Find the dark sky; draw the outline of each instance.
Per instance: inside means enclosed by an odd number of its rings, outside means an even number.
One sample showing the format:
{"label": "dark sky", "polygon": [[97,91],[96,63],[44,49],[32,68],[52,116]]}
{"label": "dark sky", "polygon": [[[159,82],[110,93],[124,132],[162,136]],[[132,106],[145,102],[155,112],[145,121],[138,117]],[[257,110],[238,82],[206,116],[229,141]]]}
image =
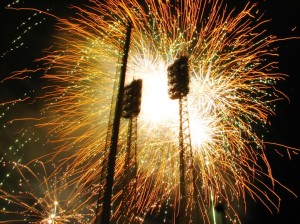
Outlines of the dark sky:
{"label": "dark sky", "polygon": [[[41,49],[47,47],[51,41],[52,30],[54,22],[49,18],[44,21],[42,16],[32,17],[33,12],[23,12],[12,10],[5,10],[4,7],[12,1],[6,0],[1,0],[0,5],[0,56],[5,54],[0,60],[0,71],[1,79],[9,73],[15,70],[24,68],[35,58],[41,56]],[[280,83],[277,87],[285,93],[289,97],[289,101],[285,100],[277,104],[276,116],[271,118],[272,125],[269,129],[266,140],[278,143],[300,149],[300,137],[299,133],[300,121],[299,117],[300,111],[300,40],[287,40],[279,43],[279,72],[290,75],[285,81]],[[272,223],[277,224],[296,223],[300,223],[300,159],[300,155],[292,155],[291,161],[282,149],[283,157],[275,152],[273,147],[267,146],[267,154],[273,169],[273,174],[275,178],[295,192],[299,196],[298,199],[281,188],[277,190],[282,199],[281,208],[280,213],[271,215],[260,203],[249,202],[248,208],[244,223],[251,224],[265,224]],[[265,12],[266,18],[271,18],[268,28],[268,32],[282,38],[294,36],[300,37],[300,17],[299,5],[300,1],[296,0],[286,0],[282,1],[266,0],[261,3],[259,8]],[[38,81],[34,80],[30,83],[17,83],[0,84],[0,98],[2,102],[6,100],[15,98],[21,96],[23,92],[32,89]],[[57,13],[67,16],[68,12],[65,11],[62,6],[71,2],[70,0],[42,1],[24,0],[24,2],[37,8],[50,8]],[[24,21],[32,25],[36,22],[42,21],[43,23],[27,33],[23,35],[22,40],[16,43],[12,43],[24,30],[24,26],[19,25]],[[9,144],[5,142],[4,132],[0,132],[1,136],[0,154],[3,154]],[[230,4],[238,6],[242,1],[234,0]],[[22,46],[18,47],[21,42],[25,43]],[[7,135],[7,141],[12,141]],[[31,21],[27,20],[31,16]],[[15,50],[10,51],[11,48]]]}
{"label": "dark sky", "polygon": [[[290,102],[284,101],[278,105],[276,112],[276,116],[271,119],[272,124],[269,135],[270,140],[290,146],[300,148],[299,128],[300,123],[299,119],[300,111],[300,71],[299,67],[300,49],[300,40],[282,41],[279,46],[279,71],[289,75],[285,82],[279,83],[279,88],[289,96]],[[300,36],[300,26],[299,5],[298,1],[288,0],[290,1],[266,1],[265,6],[267,18],[273,18],[269,25],[271,33],[281,38],[292,36]],[[273,173],[275,177],[299,195],[300,191],[300,160],[299,156],[292,156],[291,162],[287,157],[283,158],[274,152],[272,147],[267,147],[270,162],[273,169]],[[300,201],[288,194],[284,191],[280,191],[282,198],[281,210],[279,214],[276,214],[270,217],[271,222],[267,219],[263,222],[253,222],[257,223],[300,223]],[[297,27],[294,31],[291,30]],[[261,217],[263,215],[259,212]]]}

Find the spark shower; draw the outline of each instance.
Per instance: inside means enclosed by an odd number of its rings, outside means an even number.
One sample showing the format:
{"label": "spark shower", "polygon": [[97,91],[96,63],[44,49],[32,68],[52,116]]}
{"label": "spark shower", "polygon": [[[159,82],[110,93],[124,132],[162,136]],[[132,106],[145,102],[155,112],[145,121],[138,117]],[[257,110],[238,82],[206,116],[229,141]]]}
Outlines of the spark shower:
{"label": "spark shower", "polygon": [[[204,222],[210,223],[209,208],[219,203],[225,204],[227,220],[240,223],[238,206],[246,207],[246,195],[261,202],[271,211],[278,210],[281,199],[273,189],[275,185],[284,186],[273,178],[271,168],[265,153],[266,149],[262,135],[255,130],[267,129],[269,117],[275,114],[275,103],[287,97],[275,87],[277,82],[283,80],[286,76],[277,72],[277,59],[276,44],[281,40],[266,31],[268,22],[255,4],[247,3],[241,10],[231,9],[221,0],[133,1],[108,0],[104,2],[95,0],[86,5],[71,6],[72,15],[64,19],[51,13],[31,8],[20,9],[41,13],[57,20],[55,39],[44,52],[44,56],[35,60],[41,66],[37,69],[25,69],[3,78],[3,82],[22,82],[42,72],[43,87],[40,95],[4,102],[3,107],[13,104],[43,102],[39,115],[12,119],[20,129],[19,135],[28,127],[21,127],[24,121],[31,124],[34,130],[47,131],[46,154],[25,165],[12,162],[12,172],[19,174],[22,184],[16,187],[24,190],[11,191],[5,188],[6,181],[2,182],[0,198],[7,206],[0,211],[4,220],[11,223],[25,220],[35,223],[65,223],[70,222],[93,223],[96,201],[103,196],[104,177],[107,155],[106,144],[118,74],[128,20],[132,25],[132,30],[125,85],[136,79],[143,79],[141,111],[137,119],[136,160],[136,172],[129,185],[130,198],[125,211],[124,202],[124,166],[126,158],[127,121],[122,118],[114,180],[112,215],[113,222],[142,222],[149,215],[164,214],[164,222],[171,222],[180,201],[179,194],[178,127],[178,103],[168,98],[167,68],[181,55],[189,55],[190,83],[187,105],[189,113],[192,153],[196,171],[199,213]],[[36,166],[44,168],[36,171]],[[26,175],[34,177],[29,180]],[[186,205],[193,206],[193,202]]]}

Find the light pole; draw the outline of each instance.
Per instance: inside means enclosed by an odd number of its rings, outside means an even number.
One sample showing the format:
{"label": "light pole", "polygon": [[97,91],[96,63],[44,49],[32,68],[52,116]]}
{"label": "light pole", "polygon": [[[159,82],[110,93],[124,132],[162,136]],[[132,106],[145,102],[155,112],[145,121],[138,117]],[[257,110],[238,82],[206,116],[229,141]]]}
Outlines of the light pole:
{"label": "light pole", "polygon": [[112,132],[109,148],[109,152],[107,166],[107,171],[106,182],[104,188],[104,193],[102,207],[102,212],[100,215],[100,206],[98,203],[96,214],[95,224],[109,224],[110,220],[111,204],[112,192],[114,176],[116,158],[118,141],[120,121],[122,112],[122,105],[123,101],[124,87],[126,72],[128,55],[130,44],[130,39],[132,27],[132,24],[129,23],[126,34],[126,38],[124,46],[124,50],[122,60],[122,64],[120,74],[119,83],[119,87],[117,95],[116,104],[115,108]]}

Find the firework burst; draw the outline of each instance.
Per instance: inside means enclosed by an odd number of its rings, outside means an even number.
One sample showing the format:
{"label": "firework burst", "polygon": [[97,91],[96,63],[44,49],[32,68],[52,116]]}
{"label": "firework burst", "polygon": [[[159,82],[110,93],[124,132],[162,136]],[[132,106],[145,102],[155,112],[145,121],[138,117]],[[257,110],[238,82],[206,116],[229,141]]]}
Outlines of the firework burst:
{"label": "firework burst", "polygon": [[[45,50],[46,56],[36,60],[44,65],[45,71],[43,78],[47,84],[43,89],[43,95],[38,97],[45,103],[42,112],[43,118],[36,126],[46,129],[49,134],[50,144],[55,150],[49,153],[46,158],[57,158],[60,163],[59,169],[67,165],[68,175],[72,177],[68,185],[98,186],[100,193],[105,180],[98,175],[103,171],[107,157],[106,140],[115,85],[118,81],[115,74],[119,72],[121,54],[128,22],[133,25],[127,69],[126,84],[135,79],[143,79],[143,86],[141,112],[138,118],[138,134],[136,158],[137,164],[136,181],[130,192],[141,192],[131,199],[137,204],[138,214],[142,217],[169,201],[171,207],[178,203],[174,196],[178,190],[179,178],[178,143],[178,103],[169,99],[167,91],[167,67],[179,56],[188,54],[191,80],[188,102],[193,160],[196,168],[199,197],[203,220],[209,220],[205,207],[209,207],[211,196],[227,205],[231,221],[237,216],[232,201],[245,201],[246,194],[261,201],[270,209],[278,209],[280,199],[273,190],[275,183],[265,152],[264,141],[255,130],[266,126],[269,116],[274,115],[274,103],[285,96],[274,87],[277,81],[284,79],[284,75],[273,72],[278,64],[273,60],[277,55],[275,48],[270,47],[279,39],[266,33],[263,27],[266,22],[257,11],[256,6],[249,3],[240,11],[230,10],[219,0],[213,1],[190,0],[182,1],[124,1],[108,0],[104,3],[96,0],[89,5],[80,7],[73,6],[76,16],[66,19],[55,17],[58,21],[56,39],[54,46]],[[127,121],[122,121],[115,177],[115,201],[120,200],[123,191],[117,187],[122,184],[126,151]],[[121,213],[116,205],[114,217],[118,218]],[[15,78],[28,72],[24,71],[11,77]],[[265,184],[265,179],[270,180],[270,184]]]}
{"label": "firework burst", "polygon": [[[11,189],[3,187],[0,191],[0,198],[2,207],[1,214],[1,223],[22,223],[26,222],[31,223],[46,223],[50,224],[59,223],[70,223],[72,222],[87,223],[93,214],[92,209],[89,210],[88,203],[89,200],[88,193],[84,195],[81,189],[70,188],[65,186],[67,184],[65,175],[60,175],[59,179],[55,176],[51,176],[47,173],[45,165],[37,160],[28,166],[26,166],[19,164],[13,164],[14,171],[11,175],[18,179],[18,183]],[[48,166],[48,170],[52,167]]]}

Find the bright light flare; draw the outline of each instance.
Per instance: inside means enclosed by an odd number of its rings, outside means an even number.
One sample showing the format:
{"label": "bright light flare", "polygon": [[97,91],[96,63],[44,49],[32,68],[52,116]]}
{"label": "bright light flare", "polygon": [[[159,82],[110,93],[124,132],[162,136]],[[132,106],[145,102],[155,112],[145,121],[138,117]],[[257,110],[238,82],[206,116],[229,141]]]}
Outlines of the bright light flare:
{"label": "bright light flare", "polygon": [[[54,175],[49,175],[46,170],[46,166],[41,161],[35,161],[27,166],[19,164],[14,164],[15,171],[11,176],[20,183],[13,189],[0,189],[0,201],[2,207],[0,211],[0,223],[20,223],[25,222],[47,224],[75,222],[84,223],[88,222],[94,214],[89,211],[91,205],[89,202],[91,195],[87,195],[88,190],[86,188],[86,192],[82,192],[80,187],[74,188],[67,186],[66,176],[62,175],[58,179],[58,171]],[[47,170],[53,168],[49,164]]]}
{"label": "bright light flare", "polygon": [[[140,66],[142,71],[137,71],[137,77],[143,79],[142,101],[141,108],[141,113],[139,119],[148,126],[150,130],[155,129],[159,131],[165,128],[169,128],[170,124],[178,123],[178,102],[170,99],[167,92],[168,85],[166,65],[161,61],[154,64],[149,62],[143,63],[144,61],[143,59]],[[130,78],[130,72],[129,75]]]}

